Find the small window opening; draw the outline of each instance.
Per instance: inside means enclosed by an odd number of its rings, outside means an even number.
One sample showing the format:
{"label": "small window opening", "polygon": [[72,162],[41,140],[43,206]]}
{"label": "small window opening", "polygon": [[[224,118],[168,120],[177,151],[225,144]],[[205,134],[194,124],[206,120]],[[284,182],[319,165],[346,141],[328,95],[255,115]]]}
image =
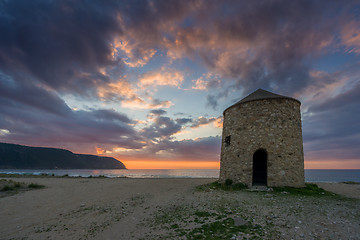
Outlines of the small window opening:
{"label": "small window opening", "polygon": [[226,136],[225,139],[225,146],[230,146],[231,138],[231,136]]}

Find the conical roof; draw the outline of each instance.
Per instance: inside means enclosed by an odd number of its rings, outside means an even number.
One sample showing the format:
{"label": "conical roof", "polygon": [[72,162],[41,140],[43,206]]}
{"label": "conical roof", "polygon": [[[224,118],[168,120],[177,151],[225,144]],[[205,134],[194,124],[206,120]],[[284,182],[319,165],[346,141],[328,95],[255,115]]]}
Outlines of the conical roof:
{"label": "conical roof", "polygon": [[281,99],[289,99],[294,100],[300,103],[301,104],[299,100],[289,97],[276,94],[273,93],[262,89],[259,89],[250,94],[249,95],[238,102],[226,109],[224,112],[228,109],[238,105],[241,104],[252,101],[260,100],[265,99],[276,99],[274,98]]}

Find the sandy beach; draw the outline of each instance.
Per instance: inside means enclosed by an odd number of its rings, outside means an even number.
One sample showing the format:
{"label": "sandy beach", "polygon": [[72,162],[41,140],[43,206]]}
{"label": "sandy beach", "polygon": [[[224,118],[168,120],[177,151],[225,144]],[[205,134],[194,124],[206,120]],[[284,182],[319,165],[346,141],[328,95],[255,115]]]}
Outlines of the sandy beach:
{"label": "sandy beach", "polygon": [[344,198],[336,196],[303,196],[286,193],[239,191],[227,192],[219,190],[198,191],[196,186],[213,182],[215,179],[149,179],[111,178],[14,178],[15,181],[45,185],[44,189],[31,190],[0,198],[0,239],[195,239],[213,232],[215,236],[218,228],[229,226],[229,233],[223,239],[360,239],[360,185],[352,184],[324,183],[318,184],[322,188],[352,198]]}

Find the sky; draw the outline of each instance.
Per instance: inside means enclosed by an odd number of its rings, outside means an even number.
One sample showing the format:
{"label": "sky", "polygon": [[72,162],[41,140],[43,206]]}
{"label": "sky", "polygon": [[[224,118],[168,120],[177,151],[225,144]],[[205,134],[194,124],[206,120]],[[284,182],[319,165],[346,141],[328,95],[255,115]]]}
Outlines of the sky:
{"label": "sky", "polygon": [[278,0],[254,1],[240,0],[148,1],[22,0],[0,0],[0,142],[69,149],[73,152],[115,157],[130,168],[219,168],[222,127],[222,114],[225,109],[259,88],[298,99],[303,103],[301,107],[305,162],[306,169],[360,169],[360,1],[304,0]]}

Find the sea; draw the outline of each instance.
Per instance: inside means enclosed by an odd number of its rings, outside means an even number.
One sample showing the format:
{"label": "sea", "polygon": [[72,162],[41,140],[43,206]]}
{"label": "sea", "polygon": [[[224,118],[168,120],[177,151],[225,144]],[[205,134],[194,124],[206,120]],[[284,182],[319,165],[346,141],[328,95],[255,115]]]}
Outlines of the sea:
{"label": "sea", "polygon": [[[0,174],[11,174],[34,175],[41,175],[43,174],[57,176],[84,177],[95,177],[102,176],[112,178],[121,178],[125,177],[130,178],[212,178],[217,179],[219,176],[219,169],[142,169],[128,169],[98,170],[90,169],[92,170],[84,169],[53,169],[49,170],[9,169],[0,169]],[[360,182],[360,169],[352,170],[336,170],[314,169],[305,169],[305,182]]]}

